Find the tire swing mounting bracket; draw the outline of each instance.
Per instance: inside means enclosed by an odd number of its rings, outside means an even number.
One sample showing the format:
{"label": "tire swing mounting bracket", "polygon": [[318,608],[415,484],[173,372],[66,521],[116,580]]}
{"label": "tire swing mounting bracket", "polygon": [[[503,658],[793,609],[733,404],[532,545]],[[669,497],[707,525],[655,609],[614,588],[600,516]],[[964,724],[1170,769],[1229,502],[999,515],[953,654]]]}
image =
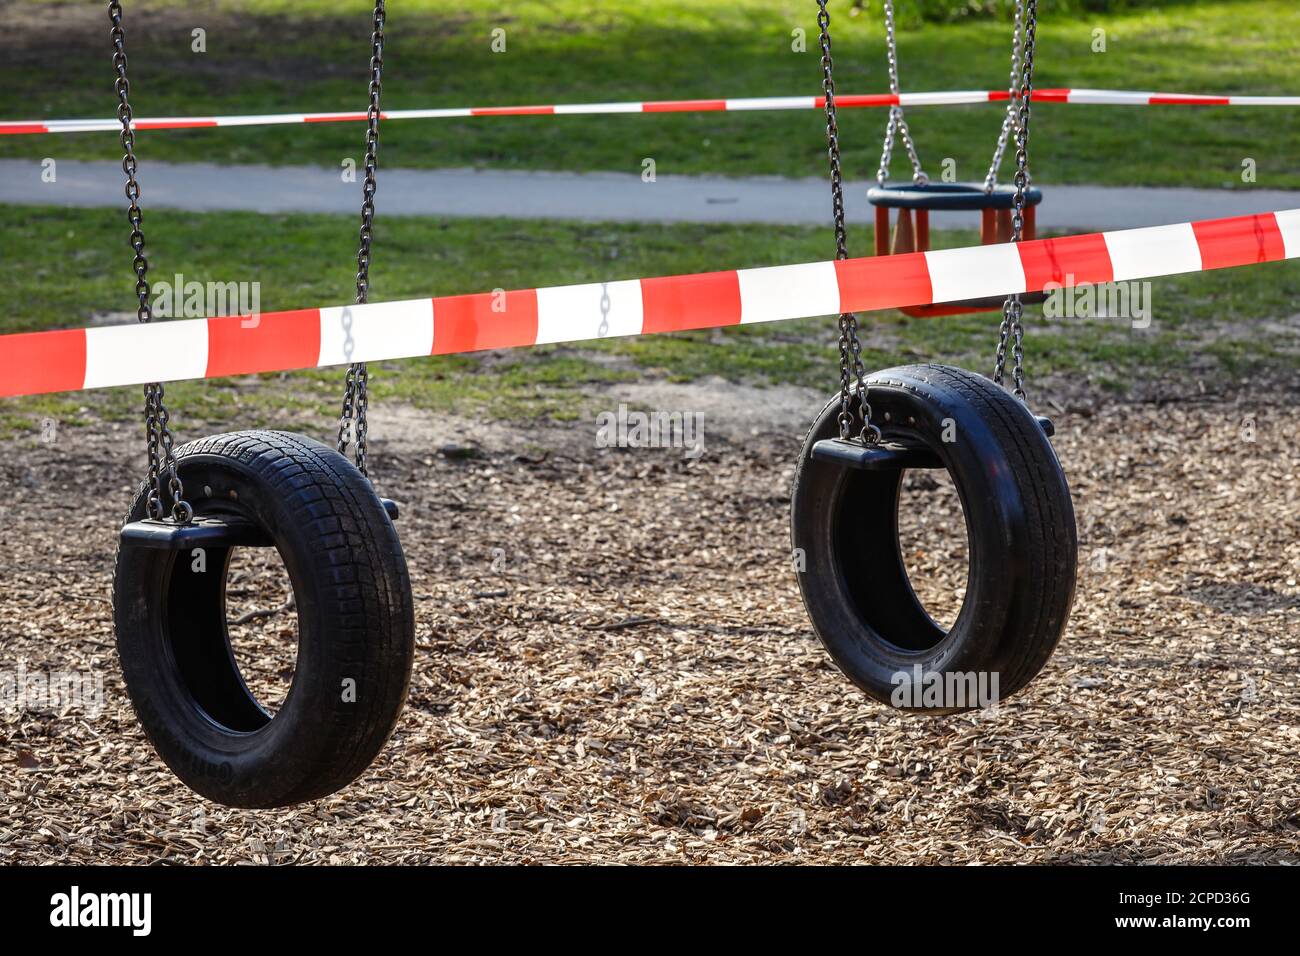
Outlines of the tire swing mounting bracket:
{"label": "tire swing mounting bracket", "polygon": [[887,443],[869,444],[849,439],[834,438],[817,441],[810,453],[812,458],[856,469],[871,471],[881,471],[907,469],[934,469],[943,467],[940,457],[924,445],[912,444]]}
{"label": "tire swing mounting bracket", "polygon": [[[121,529],[120,540],[123,547],[178,551],[186,551],[197,548],[272,547],[274,543],[269,533],[247,518],[232,514],[197,515],[187,524],[178,524],[170,520],[148,519],[128,523]],[[396,521],[399,516],[399,505],[391,499],[382,498],[381,502],[390,521]]]}
{"label": "tire swing mounting bracket", "polygon": [[[920,444],[907,444],[896,442],[883,442],[872,445],[849,439],[833,438],[819,441],[814,444],[810,453],[810,458],[860,470],[877,471],[912,469],[937,469],[945,467],[939,456],[932,449]],[[1055,434],[1054,424],[1046,416],[1035,416],[1036,421],[1046,436],[1050,438]]]}

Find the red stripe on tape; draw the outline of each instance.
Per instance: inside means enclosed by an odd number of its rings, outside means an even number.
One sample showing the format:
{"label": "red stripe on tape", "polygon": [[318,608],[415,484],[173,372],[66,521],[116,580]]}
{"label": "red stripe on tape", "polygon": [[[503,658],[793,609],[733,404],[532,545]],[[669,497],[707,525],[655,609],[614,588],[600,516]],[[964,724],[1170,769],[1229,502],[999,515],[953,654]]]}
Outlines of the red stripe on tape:
{"label": "red stripe on tape", "polygon": [[643,333],[668,332],[739,324],[741,319],[741,300],[738,274],[733,270],[684,276],[641,279],[643,306]]}
{"label": "red stripe on tape", "polygon": [[[1068,102],[1072,90],[1065,88],[1047,88],[1033,90],[1031,100],[1041,102]],[[989,102],[1009,102],[1012,96],[1008,90],[998,90],[989,92]]]}
{"label": "red stripe on tape", "polygon": [[850,260],[836,260],[835,266],[840,295],[840,312],[851,312],[929,304],[933,302],[933,291],[927,262],[924,253],[903,254]]}
{"label": "red stripe on tape", "polygon": [[1018,247],[1028,291],[1041,291],[1051,283],[1063,287],[1084,283],[1107,283],[1113,280],[1113,265],[1104,237],[1099,234],[1086,235],[1022,242]]}
{"label": "red stripe on tape", "polygon": [[[835,103],[846,108],[857,107],[891,106],[899,105],[900,99],[897,94],[867,94],[863,95],[844,95],[836,96]],[[825,109],[825,96],[815,97],[815,107]]]}
{"label": "red stripe on tape", "polygon": [[1149,105],[1231,105],[1230,97],[1187,95],[1153,95],[1149,101]]}
{"label": "red stripe on tape", "polygon": [[536,344],[538,329],[537,290],[525,290],[433,298],[434,333],[432,354],[447,354]]}
{"label": "red stripe on tape", "polygon": [[87,363],[87,339],[85,330],[68,330],[7,335],[0,338],[0,396],[25,395],[81,389],[84,385]]}
{"label": "red stripe on tape", "polygon": [[311,367],[317,366],[320,352],[320,309],[305,309],[261,314],[257,317],[235,316],[208,319],[208,356],[207,377],[215,377]]}
{"label": "red stripe on tape", "polygon": [[132,121],[133,128],[137,130],[160,129],[206,128],[219,126],[215,119],[203,119],[201,120],[174,120],[154,121],[146,120]]}
{"label": "red stripe on tape", "polygon": [[1207,270],[1281,260],[1286,257],[1284,240],[1274,213],[1194,222],[1192,226],[1200,250],[1203,269]]}
{"label": "red stripe on tape", "polygon": [[643,112],[675,112],[698,111],[726,111],[726,103],[725,99],[707,99],[703,100],[665,101],[643,102],[642,107]]}
{"label": "red stripe on tape", "polygon": [[34,124],[22,123],[20,124],[0,124],[0,135],[11,134],[46,133],[50,131],[48,126],[41,124]]}
{"label": "red stripe on tape", "polygon": [[[365,113],[349,113],[345,114],[317,115],[304,115],[304,122],[310,123],[327,122],[360,121],[366,120],[369,116]],[[384,117],[381,112],[381,119]]]}
{"label": "red stripe on tape", "polygon": [[495,107],[473,108],[469,111],[472,116],[495,116],[518,115],[551,115],[555,113],[555,106],[521,106],[517,107]]}

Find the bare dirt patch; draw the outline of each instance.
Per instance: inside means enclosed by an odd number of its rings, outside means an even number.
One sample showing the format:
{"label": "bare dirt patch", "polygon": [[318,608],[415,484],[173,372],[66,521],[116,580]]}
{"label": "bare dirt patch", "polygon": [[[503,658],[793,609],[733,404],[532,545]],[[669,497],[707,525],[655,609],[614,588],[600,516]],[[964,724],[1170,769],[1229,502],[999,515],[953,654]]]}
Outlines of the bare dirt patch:
{"label": "bare dirt patch", "polygon": [[[0,461],[5,499],[2,671],[78,670],[103,677],[104,714],[0,714],[0,861],[559,862],[1296,862],[1300,828],[1300,434],[1293,397],[1277,394],[1195,404],[1069,406],[1055,440],[1077,499],[1083,565],[1070,632],[1043,675],[996,713],[929,719],[901,715],[864,700],[836,671],[809,631],[788,554],[788,494],[800,433],[710,433],[707,455],[691,462],[677,450],[595,449],[592,422],[525,430],[444,420],[418,432],[414,413],[380,409],[375,463],[382,489],[406,505],[399,527],[414,575],[419,646],[409,704],[387,751],[357,784],[321,803],[281,812],[235,812],[202,801],[181,787],[149,749],[133,718],[114,657],[109,598],[114,532],[141,464],[138,429],[109,425],[63,432],[58,444],[12,443]],[[943,549],[915,556],[916,573],[950,590]],[[937,496],[927,522],[960,520]],[[443,455],[439,445],[474,442],[474,455]],[[1242,440],[1245,417],[1255,419],[1256,442]]]}

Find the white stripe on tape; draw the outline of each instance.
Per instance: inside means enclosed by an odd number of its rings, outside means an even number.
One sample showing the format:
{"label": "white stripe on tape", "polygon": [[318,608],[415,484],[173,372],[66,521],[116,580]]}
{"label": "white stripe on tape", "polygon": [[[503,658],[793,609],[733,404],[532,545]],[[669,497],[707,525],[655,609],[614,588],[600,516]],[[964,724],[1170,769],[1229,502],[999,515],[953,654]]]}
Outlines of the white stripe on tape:
{"label": "white stripe on tape", "polygon": [[87,120],[83,121],[56,121],[46,124],[50,131],[62,133],[108,131],[121,128],[120,123],[115,123],[111,121]]}
{"label": "white stripe on tape", "polygon": [[325,307],[320,310],[320,352],[317,364],[321,367],[396,358],[431,355],[433,343],[433,304],[430,298],[370,304],[366,306]]}
{"label": "white stripe on tape", "polygon": [[472,110],[467,107],[460,108],[421,109],[382,111],[385,119],[432,119],[468,117],[472,115]]}
{"label": "white stripe on tape", "polygon": [[840,294],[834,262],[822,262],[796,265],[737,270],[741,303],[741,323],[745,324],[800,317],[836,314],[840,309]]}
{"label": "white stripe on tape", "polygon": [[1288,259],[1300,258],[1300,209],[1294,209],[1276,212],[1275,216],[1282,236],[1285,254]]}
{"label": "white stripe on tape", "polygon": [[556,114],[616,113],[637,113],[642,112],[642,102],[627,102],[625,103],[600,103],[557,105],[553,109]]}
{"label": "white stripe on tape", "polygon": [[1120,105],[1148,105],[1150,100],[1154,93],[1141,91],[1115,91],[1084,89],[1071,89],[1068,94],[1068,101],[1073,104]]}
{"label": "white stripe on tape", "polygon": [[606,282],[537,289],[538,327],[536,344],[573,341],[640,334],[643,327],[643,304],[640,280]]}
{"label": "white stripe on tape", "polygon": [[726,110],[731,111],[807,109],[816,106],[816,98],[808,96],[741,98],[725,100]]}
{"label": "white stripe on tape", "polygon": [[1234,95],[1229,97],[1230,105],[1245,106],[1300,106],[1300,96],[1274,96]]}
{"label": "white stripe on tape", "polygon": [[945,92],[924,92],[902,93],[899,97],[901,106],[950,105],[972,103],[988,103],[990,99],[988,91],[949,91]]}
{"label": "white stripe on tape", "polygon": [[926,260],[931,280],[933,301],[937,303],[1022,293],[1027,289],[1021,257],[1013,243],[1002,243],[978,247],[925,252]]}
{"label": "white stripe on tape", "polygon": [[215,118],[219,127],[231,127],[260,125],[264,123],[283,124],[306,123],[306,114],[296,113],[286,113],[284,114],[273,114],[265,116],[250,115],[244,116],[230,116]]}
{"label": "white stripe on tape", "polygon": [[1203,266],[1200,251],[1191,223],[1172,225],[1102,233],[1113,265],[1113,281],[1120,281],[1200,271]]}
{"label": "white stripe on tape", "polygon": [[74,129],[78,130],[93,127],[111,128],[115,122],[119,130],[121,122],[110,120],[84,119],[69,119],[67,120],[52,120],[35,124],[45,126],[52,130]]}
{"label": "white stripe on tape", "polygon": [[86,329],[87,346],[85,388],[90,388],[203,378],[206,374],[208,359],[208,324],[205,318]]}

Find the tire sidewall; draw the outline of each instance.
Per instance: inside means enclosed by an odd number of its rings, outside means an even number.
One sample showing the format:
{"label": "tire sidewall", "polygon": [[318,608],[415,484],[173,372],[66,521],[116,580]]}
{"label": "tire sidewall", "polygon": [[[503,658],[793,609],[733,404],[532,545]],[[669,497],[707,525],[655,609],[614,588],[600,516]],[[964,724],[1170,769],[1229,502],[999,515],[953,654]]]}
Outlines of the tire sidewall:
{"label": "tire sidewall", "polygon": [[[323,728],[353,720],[355,704],[344,701],[343,680],[360,680],[334,653],[340,619],[356,610],[347,588],[329,580],[318,563],[323,538],[314,528],[297,524],[281,488],[272,483],[276,457],[257,455],[247,461],[204,449],[209,441],[183,446],[176,457],[184,486],[196,496],[205,486],[238,496],[222,503],[253,519],[272,536],[294,589],[298,621],[297,656],[291,688],[272,720],[253,732],[234,732],[213,720],[200,708],[177,669],[164,625],[163,604],[168,573],[189,573],[178,566],[169,572],[169,564],[191,561],[192,553],[119,548],[114,585],[115,620],[119,655],[127,688],[146,734],[165,763],[192,789],[222,804],[241,806],[271,806],[308,786],[321,766],[333,759]],[[388,581],[388,587],[409,586],[401,549],[383,506],[360,473],[346,476],[348,495],[362,504],[359,519],[381,529],[381,539],[389,536],[386,566],[400,581]],[[224,614],[224,578],[228,570],[223,557],[220,568],[209,565],[206,572],[223,576],[221,608],[195,608],[195,614]],[[144,518],[148,499],[142,486],[127,520]],[[313,442],[317,452],[334,452]]]}
{"label": "tire sidewall", "polygon": [[[838,436],[838,397],[822,410],[807,436],[796,474],[792,508],[792,544],[805,555],[806,570],[798,576],[801,593],[815,631],[837,664],[856,685],[876,700],[891,702],[899,671],[999,673],[1002,696],[1015,692],[1003,682],[1021,655],[1019,628],[1030,614],[1024,604],[1035,600],[1028,578],[1031,542],[1024,500],[1006,449],[986,419],[965,396],[926,373],[925,367],[899,367],[879,372],[868,379],[874,421],[891,434],[923,439],[941,458],[959,495],[966,524],[969,564],[966,594],[960,613],[944,639],[926,651],[907,651],[894,646],[866,626],[847,591],[830,538],[835,511],[844,505],[846,469],[809,457],[813,443]],[[1060,470],[1045,434],[1023,405],[998,390],[1015,422],[1016,439],[1030,443],[1034,455],[1049,458],[1058,475]],[[863,547],[897,548],[896,526],[887,529],[890,540],[864,540]],[[954,440],[942,441],[945,430]]]}

